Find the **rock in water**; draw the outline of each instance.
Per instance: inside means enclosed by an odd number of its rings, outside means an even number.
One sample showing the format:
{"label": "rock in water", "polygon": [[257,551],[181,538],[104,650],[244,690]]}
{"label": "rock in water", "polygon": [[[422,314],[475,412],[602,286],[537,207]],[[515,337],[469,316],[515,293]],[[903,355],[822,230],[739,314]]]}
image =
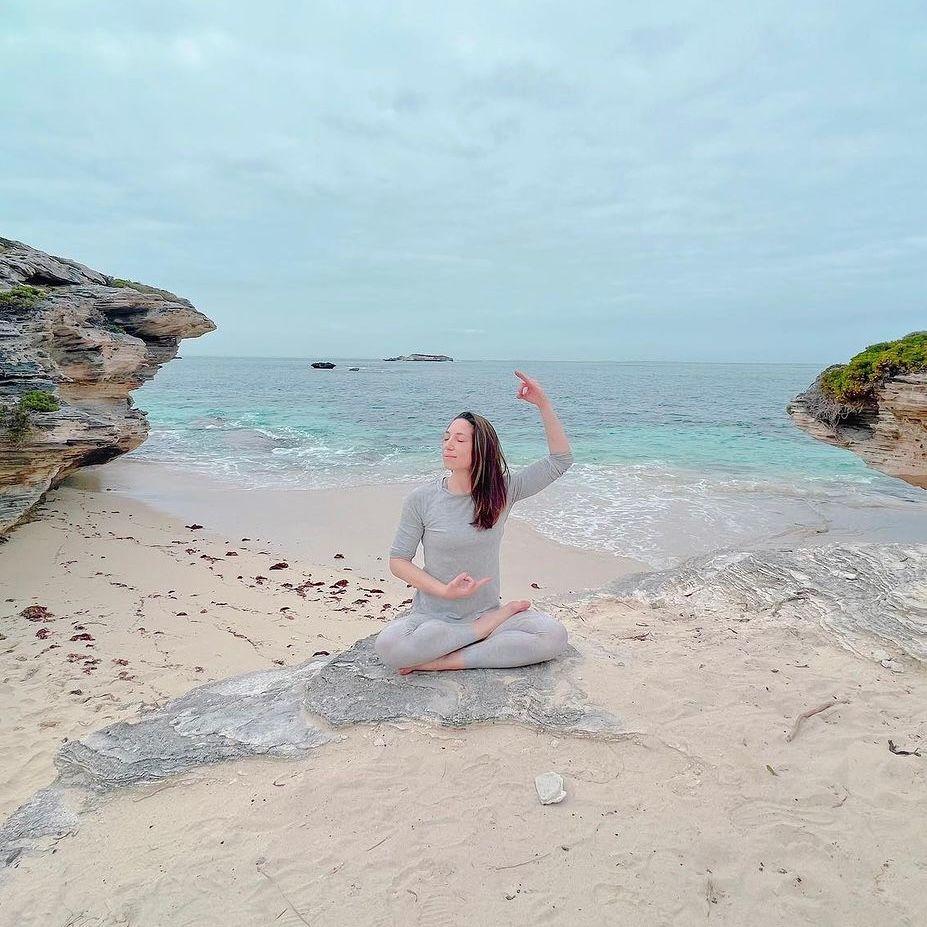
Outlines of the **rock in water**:
{"label": "rock in water", "polygon": [[165,290],[107,275],[70,260],[46,254],[17,241],[0,238],[0,419],[0,534],[19,521],[47,490],[81,465],[100,463],[138,447],[148,436],[147,416],[133,405],[130,392],[154,376],[161,365],[176,356],[180,341],[215,330],[215,324],[186,300]]}
{"label": "rock in water", "polygon": [[435,354],[413,353],[411,354],[384,358],[385,361],[402,361],[425,362],[452,362],[453,358],[447,355]]}
{"label": "rock in water", "polygon": [[566,797],[566,793],[563,787],[563,780],[560,774],[553,772],[547,772],[536,776],[535,781],[536,790],[540,801],[543,804],[559,803],[562,799]]}

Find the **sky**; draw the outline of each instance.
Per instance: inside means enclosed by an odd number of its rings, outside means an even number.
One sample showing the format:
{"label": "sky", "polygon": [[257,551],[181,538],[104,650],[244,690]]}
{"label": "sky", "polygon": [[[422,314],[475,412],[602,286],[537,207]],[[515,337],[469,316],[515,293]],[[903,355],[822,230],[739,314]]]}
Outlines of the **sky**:
{"label": "sky", "polygon": [[380,358],[418,351],[461,358],[832,363],[865,347],[927,326],[927,8],[922,2],[629,3],[611,2],[276,2],[4,0],[0,24],[0,234],[112,274],[164,287],[189,299],[217,323],[219,331],[183,345],[183,354]]}

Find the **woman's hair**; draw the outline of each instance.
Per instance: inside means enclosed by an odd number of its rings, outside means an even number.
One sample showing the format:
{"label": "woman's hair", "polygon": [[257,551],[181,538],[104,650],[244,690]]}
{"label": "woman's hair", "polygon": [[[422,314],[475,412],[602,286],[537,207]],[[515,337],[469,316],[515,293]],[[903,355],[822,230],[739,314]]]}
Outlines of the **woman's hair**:
{"label": "woman's hair", "polygon": [[464,419],[473,426],[471,466],[471,490],[474,506],[474,518],[471,524],[476,528],[489,529],[495,524],[506,504],[507,498],[506,476],[509,470],[495,427],[484,417],[469,410],[456,415],[454,419]]}

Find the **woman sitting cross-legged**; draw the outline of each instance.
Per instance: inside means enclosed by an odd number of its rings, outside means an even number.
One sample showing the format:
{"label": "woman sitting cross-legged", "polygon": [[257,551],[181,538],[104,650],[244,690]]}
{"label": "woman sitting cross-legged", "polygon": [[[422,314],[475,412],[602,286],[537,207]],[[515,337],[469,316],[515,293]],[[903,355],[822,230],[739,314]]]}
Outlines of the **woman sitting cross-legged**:
{"label": "woman sitting cross-legged", "polygon": [[[547,396],[535,379],[515,370],[520,380],[517,397],[539,408],[548,438],[549,455],[520,470],[509,472],[494,425],[474,412],[461,412],[443,434],[443,464],[452,472],[418,487],[404,499],[401,518],[389,555],[390,572],[417,588],[409,612],[391,622],[376,638],[375,648],[381,660],[402,672],[522,666],[552,659],[566,649],[568,632],[556,618],[521,599],[501,604],[499,558],[504,526],[513,505],[550,485],[573,464],[570,444]],[[421,542],[424,552],[424,570],[411,562]]]}

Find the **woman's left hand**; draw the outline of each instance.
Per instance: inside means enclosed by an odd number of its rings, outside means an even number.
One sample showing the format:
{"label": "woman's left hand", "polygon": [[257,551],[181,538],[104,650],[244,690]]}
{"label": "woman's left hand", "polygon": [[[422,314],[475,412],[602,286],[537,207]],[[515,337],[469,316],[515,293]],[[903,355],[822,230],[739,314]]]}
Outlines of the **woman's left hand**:
{"label": "woman's left hand", "polygon": [[530,377],[521,371],[515,370],[515,375],[523,382],[518,386],[516,394],[518,398],[533,404],[539,407],[550,402],[540,384],[536,379]]}

